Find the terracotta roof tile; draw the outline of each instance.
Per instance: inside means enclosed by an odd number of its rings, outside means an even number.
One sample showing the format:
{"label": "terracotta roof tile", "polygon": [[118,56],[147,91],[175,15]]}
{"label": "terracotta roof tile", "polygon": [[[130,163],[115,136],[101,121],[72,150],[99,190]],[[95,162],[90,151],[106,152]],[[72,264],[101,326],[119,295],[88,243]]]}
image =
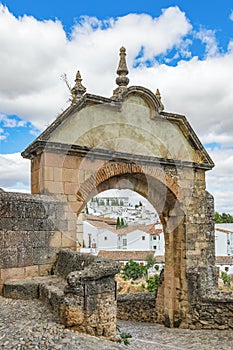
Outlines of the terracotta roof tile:
{"label": "terracotta roof tile", "polygon": [[116,234],[127,234],[136,230],[140,230],[146,233],[151,234],[159,234],[163,233],[163,232],[162,228],[156,228],[156,226],[161,225],[161,224],[157,222],[147,225],[139,224],[141,225],[130,225],[126,227],[120,229],[116,229],[116,223],[115,219],[98,216],[97,216],[86,214],[83,219],[92,225],[98,228],[105,228]]}
{"label": "terracotta roof tile", "polygon": [[233,264],[233,256],[217,256],[216,259],[216,264]]}
{"label": "terracotta roof tile", "polygon": [[146,258],[148,255],[149,254],[153,254],[154,256],[154,251],[123,251],[105,251],[101,250],[98,255],[109,259],[121,261],[136,260],[146,260]]}
{"label": "terracotta roof tile", "polygon": [[233,233],[233,231],[232,230],[220,228],[216,227],[215,230],[216,231],[222,232],[225,233]]}

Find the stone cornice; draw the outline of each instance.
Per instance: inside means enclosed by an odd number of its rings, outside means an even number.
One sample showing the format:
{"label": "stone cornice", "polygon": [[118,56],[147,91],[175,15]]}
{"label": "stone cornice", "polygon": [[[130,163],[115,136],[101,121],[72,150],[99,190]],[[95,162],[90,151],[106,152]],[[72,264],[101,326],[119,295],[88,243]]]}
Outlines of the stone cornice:
{"label": "stone cornice", "polygon": [[95,149],[82,146],[53,142],[38,140],[33,143],[23,152],[20,154],[25,158],[32,159],[38,155],[45,151],[50,152],[68,155],[76,155],[81,157],[85,157],[91,159],[98,159],[115,162],[133,163],[138,163],[142,165],[147,165],[151,166],[156,165],[185,167],[198,169],[209,170],[214,167],[207,163],[200,163],[170,159],[134,154],[103,149]]}

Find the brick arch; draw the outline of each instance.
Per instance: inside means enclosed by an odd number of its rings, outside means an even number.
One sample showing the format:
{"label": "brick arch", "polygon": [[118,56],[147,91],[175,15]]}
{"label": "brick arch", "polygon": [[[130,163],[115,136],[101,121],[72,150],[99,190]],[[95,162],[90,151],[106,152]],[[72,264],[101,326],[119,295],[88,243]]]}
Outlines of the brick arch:
{"label": "brick arch", "polygon": [[[101,188],[108,189],[113,188],[111,181],[113,179],[128,178],[130,177],[132,181],[137,179],[138,183],[137,187],[139,187],[135,191],[141,194],[150,201],[151,201],[150,195],[146,193],[145,189],[144,187],[144,192],[140,193],[141,189],[140,190],[140,186],[147,184],[147,187],[156,187],[161,189],[156,193],[161,193],[166,194],[167,197],[170,198],[170,202],[174,202],[175,200],[179,200],[179,196],[180,196],[178,183],[168,174],[164,170],[160,165],[156,167],[143,166],[133,162],[110,162],[112,161],[106,163],[102,166],[96,171],[86,180],[81,184],[76,194],[78,201],[86,203],[92,197],[98,193],[103,191],[99,189]],[[152,203],[153,206],[157,203]]]}

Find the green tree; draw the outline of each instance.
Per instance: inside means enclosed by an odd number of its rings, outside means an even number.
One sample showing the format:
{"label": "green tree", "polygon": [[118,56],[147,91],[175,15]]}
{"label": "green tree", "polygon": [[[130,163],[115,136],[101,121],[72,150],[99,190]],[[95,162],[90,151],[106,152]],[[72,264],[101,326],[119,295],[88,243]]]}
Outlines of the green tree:
{"label": "green tree", "polygon": [[222,223],[222,219],[221,214],[220,214],[217,212],[215,212],[215,223]]}
{"label": "green tree", "polygon": [[[146,258],[147,266],[146,264],[147,268],[147,269],[154,266],[156,263],[156,259],[153,254],[149,253],[151,254],[147,254]],[[158,266],[157,264],[156,266]]]}
{"label": "green tree", "polygon": [[156,274],[155,275],[147,280],[147,290],[150,292],[156,292],[158,287],[159,280],[159,276],[160,275]]}
{"label": "green tree", "polygon": [[227,272],[222,271],[221,274],[221,278],[223,281],[224,285],[230,286],[231,282],[231,276],[227,274]]}
{"label": "green tree", "polygon": [[121,228],[121,222],[119,217],[117,217],[116,228],[117,229]]}
{"label": "green tree", "polygon": [[136,262],[132,260],[128,261],[122,270],[122,275],[125,280],[130,279],[136,280],[137,279],[143,277],[146,273],[147,269],[146,266],[141,266]]}
{"label": "green tree", "polygon": [[215,223],[233,223],[233,216],[231,214],[227,213],[223,213],[221,214],[217,212],[215,212]]}

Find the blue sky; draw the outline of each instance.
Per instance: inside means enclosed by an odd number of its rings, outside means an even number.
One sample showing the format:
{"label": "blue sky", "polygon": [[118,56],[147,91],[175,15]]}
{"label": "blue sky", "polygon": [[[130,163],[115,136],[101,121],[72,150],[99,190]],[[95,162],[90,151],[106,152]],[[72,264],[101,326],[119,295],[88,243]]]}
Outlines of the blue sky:
{"label": "blue sky", "polygon": [[161,92],[165,110],[185,114],[196,132],[216,163],[215,169],[207,175],[207,188],[215,195],[217,210],[233,213],[232,199],[233,195],[233,66],[233,2],[228,0],[203,1],[187,0],[109,1],[44,1],[9,0],[0,2],[0,67],[0,165],[2,170],[0,176],[0,186],[8,190],[29,190],[29,163],[25,160],[21,160],[20,153],[58,114],[68,106],[69,93],[60,76],[65,72],[72,86],[77,68],[81,70],[84,84],[89,92],[109,96],[115,87],[115,73],[118,60],[118,50],[121,45],[126,46],[130,85],[143,85],[154,91],[159,88]]}

